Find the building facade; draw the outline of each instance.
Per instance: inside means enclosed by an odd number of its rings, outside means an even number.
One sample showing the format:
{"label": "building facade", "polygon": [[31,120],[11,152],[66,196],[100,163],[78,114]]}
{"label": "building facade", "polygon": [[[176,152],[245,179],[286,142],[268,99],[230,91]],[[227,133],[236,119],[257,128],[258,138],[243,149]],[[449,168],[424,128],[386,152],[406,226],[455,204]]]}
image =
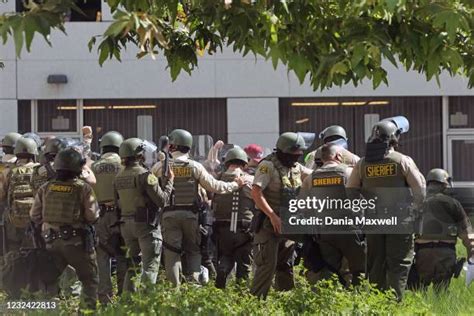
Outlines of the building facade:
{"label": "building facade", "polygon": [[[16,57],[12,40],[0,48],[0,58],[6,66],[0,72],[0,136],[11,131],[33,131],[45,135],[62,135],[79,138],[82,125],[93,126],[96,141],[107,130],[118,130],[127,137],[136,136],[155,141],[163,134],[177,127],[185,128],[196,134],[209,134],[214,138],[241,145],[255,142],[272,149],[279,134],[285,131],[319,132],[328,125],[339,124],[347,129],[352,150],[363,157],[367,137],[374,122],[387,116],[404,115],[410,120],[412,130],[402,138],[401,151],[411,155],[424,173],[435,167],[448,168],[460,186],[474,186],[474,169],[470,167],[474,151],[474,92],[467,88],[467,79],[442,74],[440,87],[435,81],[426,82],[424,75],[387,65],[389,84],[373,91],[371,81],[355,87],[351,85],[315,92],[308,83],[300,84],[294,75],[280,65],[275,71],[269,61],[251,56],[243,57],[226,47],[222,53],[200,57],[199,66],[190,76],[184,73],[172,83],[164,57],[136,59],[137,48],[131,46],[123,54],[122,63],[112,59],[100,67],[96,51],[89,52],[87,44],[92,36],[102,34],[110,23],[111,15],[105,7],[98,13],[104,1],[96,1],[96,7],[86,8],[90,18],[70,17],[71,21],[66,23],[66,35],[58,31],[51,35],[52,48],[38,35],[34,40],[30,54],[23,51],[20,59]],[[0,13],[17,10],[15,1],[0,2]],[[103,22],[94,22],[94,15]]]}

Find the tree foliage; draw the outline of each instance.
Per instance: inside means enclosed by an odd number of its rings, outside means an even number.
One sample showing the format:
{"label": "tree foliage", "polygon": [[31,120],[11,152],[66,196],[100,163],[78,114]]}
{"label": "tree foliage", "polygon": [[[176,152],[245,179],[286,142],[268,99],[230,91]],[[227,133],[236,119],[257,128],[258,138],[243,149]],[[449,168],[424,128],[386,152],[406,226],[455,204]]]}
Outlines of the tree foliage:
{"label": "tree foliage", "polygon": [[[357,86],[364,78],[371,80],[375,89],[382,81],[388,85],[385,59],[397,66],[401,64],[408,70],[412,69],[425,74],[428,81],[434,77],[438,80],[442,70],[454,75],[468,76],[470,88],[474,85],[473,0],[247,0],[106,0],[114,15],[114,20],[103,35],[92,38],[89,44],[90,49],[98,48],[100,65],[110,58],[120,59],[122,50],[128,46],[137,46],[137,58],[162,54],[166,58],[173,81],[183,70],[190,74],[198,65],[199,57],[206,53],[213,54],[226,45],[245,55],[252,53],[271,60],[275,68],[280,62],[294,72],[301,82],[308,78],[315,90],[352,83]],[[21,53],[24,45],[29,52],[35,31],[39,33],[47,40],[52,29],[64,30],[63,16],[69,9],[78,10],[73,0],[42,0],[37,4],[27,0],[29,11],[22,13],[3,14],[0,18],[0,35],[4,42],[10,37],[14,39],[17,55]]]}

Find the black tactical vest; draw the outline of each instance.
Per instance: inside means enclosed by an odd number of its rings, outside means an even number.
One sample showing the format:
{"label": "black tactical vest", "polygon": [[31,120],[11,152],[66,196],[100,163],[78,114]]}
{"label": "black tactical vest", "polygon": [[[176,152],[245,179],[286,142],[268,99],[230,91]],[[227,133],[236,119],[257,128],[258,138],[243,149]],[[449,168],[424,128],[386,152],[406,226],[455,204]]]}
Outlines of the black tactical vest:
{"label": "black tactical vest", "polygon": [[421,233],[419,239],[428,240],[456,240],[458,235],[458,225],[450,214],[450,212],[457,212],[457,205],[451,197],[441,193],[437,193],[428,196],[424,202],[422,208],[422,216]]}

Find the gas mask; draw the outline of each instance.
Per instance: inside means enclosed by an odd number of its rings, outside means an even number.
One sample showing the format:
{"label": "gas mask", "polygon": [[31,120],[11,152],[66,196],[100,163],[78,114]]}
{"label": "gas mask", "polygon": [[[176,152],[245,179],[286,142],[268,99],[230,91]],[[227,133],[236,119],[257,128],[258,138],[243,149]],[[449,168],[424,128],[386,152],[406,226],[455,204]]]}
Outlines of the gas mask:
{"label": "gas mask", "polygon": [[276,154],[278,159],[284,167],[291,168],[295,166],[301,156],[302,155],[296,154],[290,154],[284,153],[279,150],[277,150]]}

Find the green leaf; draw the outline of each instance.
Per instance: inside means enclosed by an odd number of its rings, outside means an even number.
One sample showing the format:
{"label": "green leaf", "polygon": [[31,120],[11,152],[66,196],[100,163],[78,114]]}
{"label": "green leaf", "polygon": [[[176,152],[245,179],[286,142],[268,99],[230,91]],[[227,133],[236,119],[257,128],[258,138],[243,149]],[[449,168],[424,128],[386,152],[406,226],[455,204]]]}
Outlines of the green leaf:
{"label": "green leaf", "polygon": [[451,10],[445,10],[435,15],[433,22],[433,25],[440,28],[444,26],[448,34],[448,37],[452,42],[455,38],[457,30],[460,25],[460,21],[463,17]]}
{"label": "green leaf", "polygon": [[102,66],[108,57],[110,52],[109,45],[105,42],[103,42],[99,47],[100,52],[99,57],[99,62],[100,66]]}
{"label": "green leaf", "polygon": [[351,65],[353,68],[355,67],[363,60],[367,53],[365,46],[361,43],[356,45],[353,50],[351,60]]}
{"label": "green leaf", "polygon": [[393,53],[385,46],[384,45],[381,49],[381,51],[384,57],[388,59],[394,66],[398,68],[398,66],[397,62],[394,57]]}
{"label": "green leaf", "polygon": [[25,18],[23,22],[24,24],[25,42],[27,51],[30,52],[32,40],[33,40],[34,34],[38,27],[36,24],[34,19],[30,18]]}
{"label": "green leaf", "polygon": [[375,69],[373,73],[373,80],[372,78],[373,87],[374,91],[379,85],[383,80],[386,84],[387,83],[387,79],[386,78],[387,74],[385,70],[381,69]]}
{"label": "green leaf", "polygon": [[462,66],[464,63],[463,59],[459,52],[453,49],[448,49],[444,54],[445,60],[449,63],[450,67],[453,72],[457,72]]}
{"label": "green leaf", "polygon": [[114,12],[120,3],[120,0],[107,0],[107,2],[110,7],[112,12]]}
{"label": "green leaf", "polygon": [[109,36],[116,37],[120,35],[128,25],[129,21],[127,18],[127,20],[123,19],[124,20],[120,20],[113,23],[108,27],[104,34],[104,36]]}
{"label": "green leaf", "polygon": [[276,69],[278,64],[278,62],[282,55],[280,50],[278,46],[275,45],[270,48],[269,55],[272,61],[273,68]]}
{"label": "green leaf", "polygon": [[336,74],[340,74],[344,75],[347,74],[347,73],[349,69],[345,63],[346,62],[341,61],[333,65],[330,72],[331,76]]}
{"label": "green leaf", "polygon": [[22,24],[20,20],[15,26],[12,25],[13,30],[13,34],[15,46],[16,55],[19,57],[20,57],[24,42],[23,33],[23,22]]}
{"label": "green leaf", "polygon": [[88,43],[88,48],[90,52],[91,52],[96,43],[97,38],[95,37],[96,36],[92,37]]}
{"label": "green leaf", "polygon": [[429,55],[431,56],[427,59],[427,63],[426,74],[428,80],[431,80],[433,76],[438,74],[440,71],[440,60],[439,55]]}
{"label": "green leaf", "polygon": [[289,59],[288,67],[293,70],[301,83],[303,83],[307,74],[310,69],[309,69],[310,64],[309,63],[303,56],[299,55],[292,55],[294,56]]}

